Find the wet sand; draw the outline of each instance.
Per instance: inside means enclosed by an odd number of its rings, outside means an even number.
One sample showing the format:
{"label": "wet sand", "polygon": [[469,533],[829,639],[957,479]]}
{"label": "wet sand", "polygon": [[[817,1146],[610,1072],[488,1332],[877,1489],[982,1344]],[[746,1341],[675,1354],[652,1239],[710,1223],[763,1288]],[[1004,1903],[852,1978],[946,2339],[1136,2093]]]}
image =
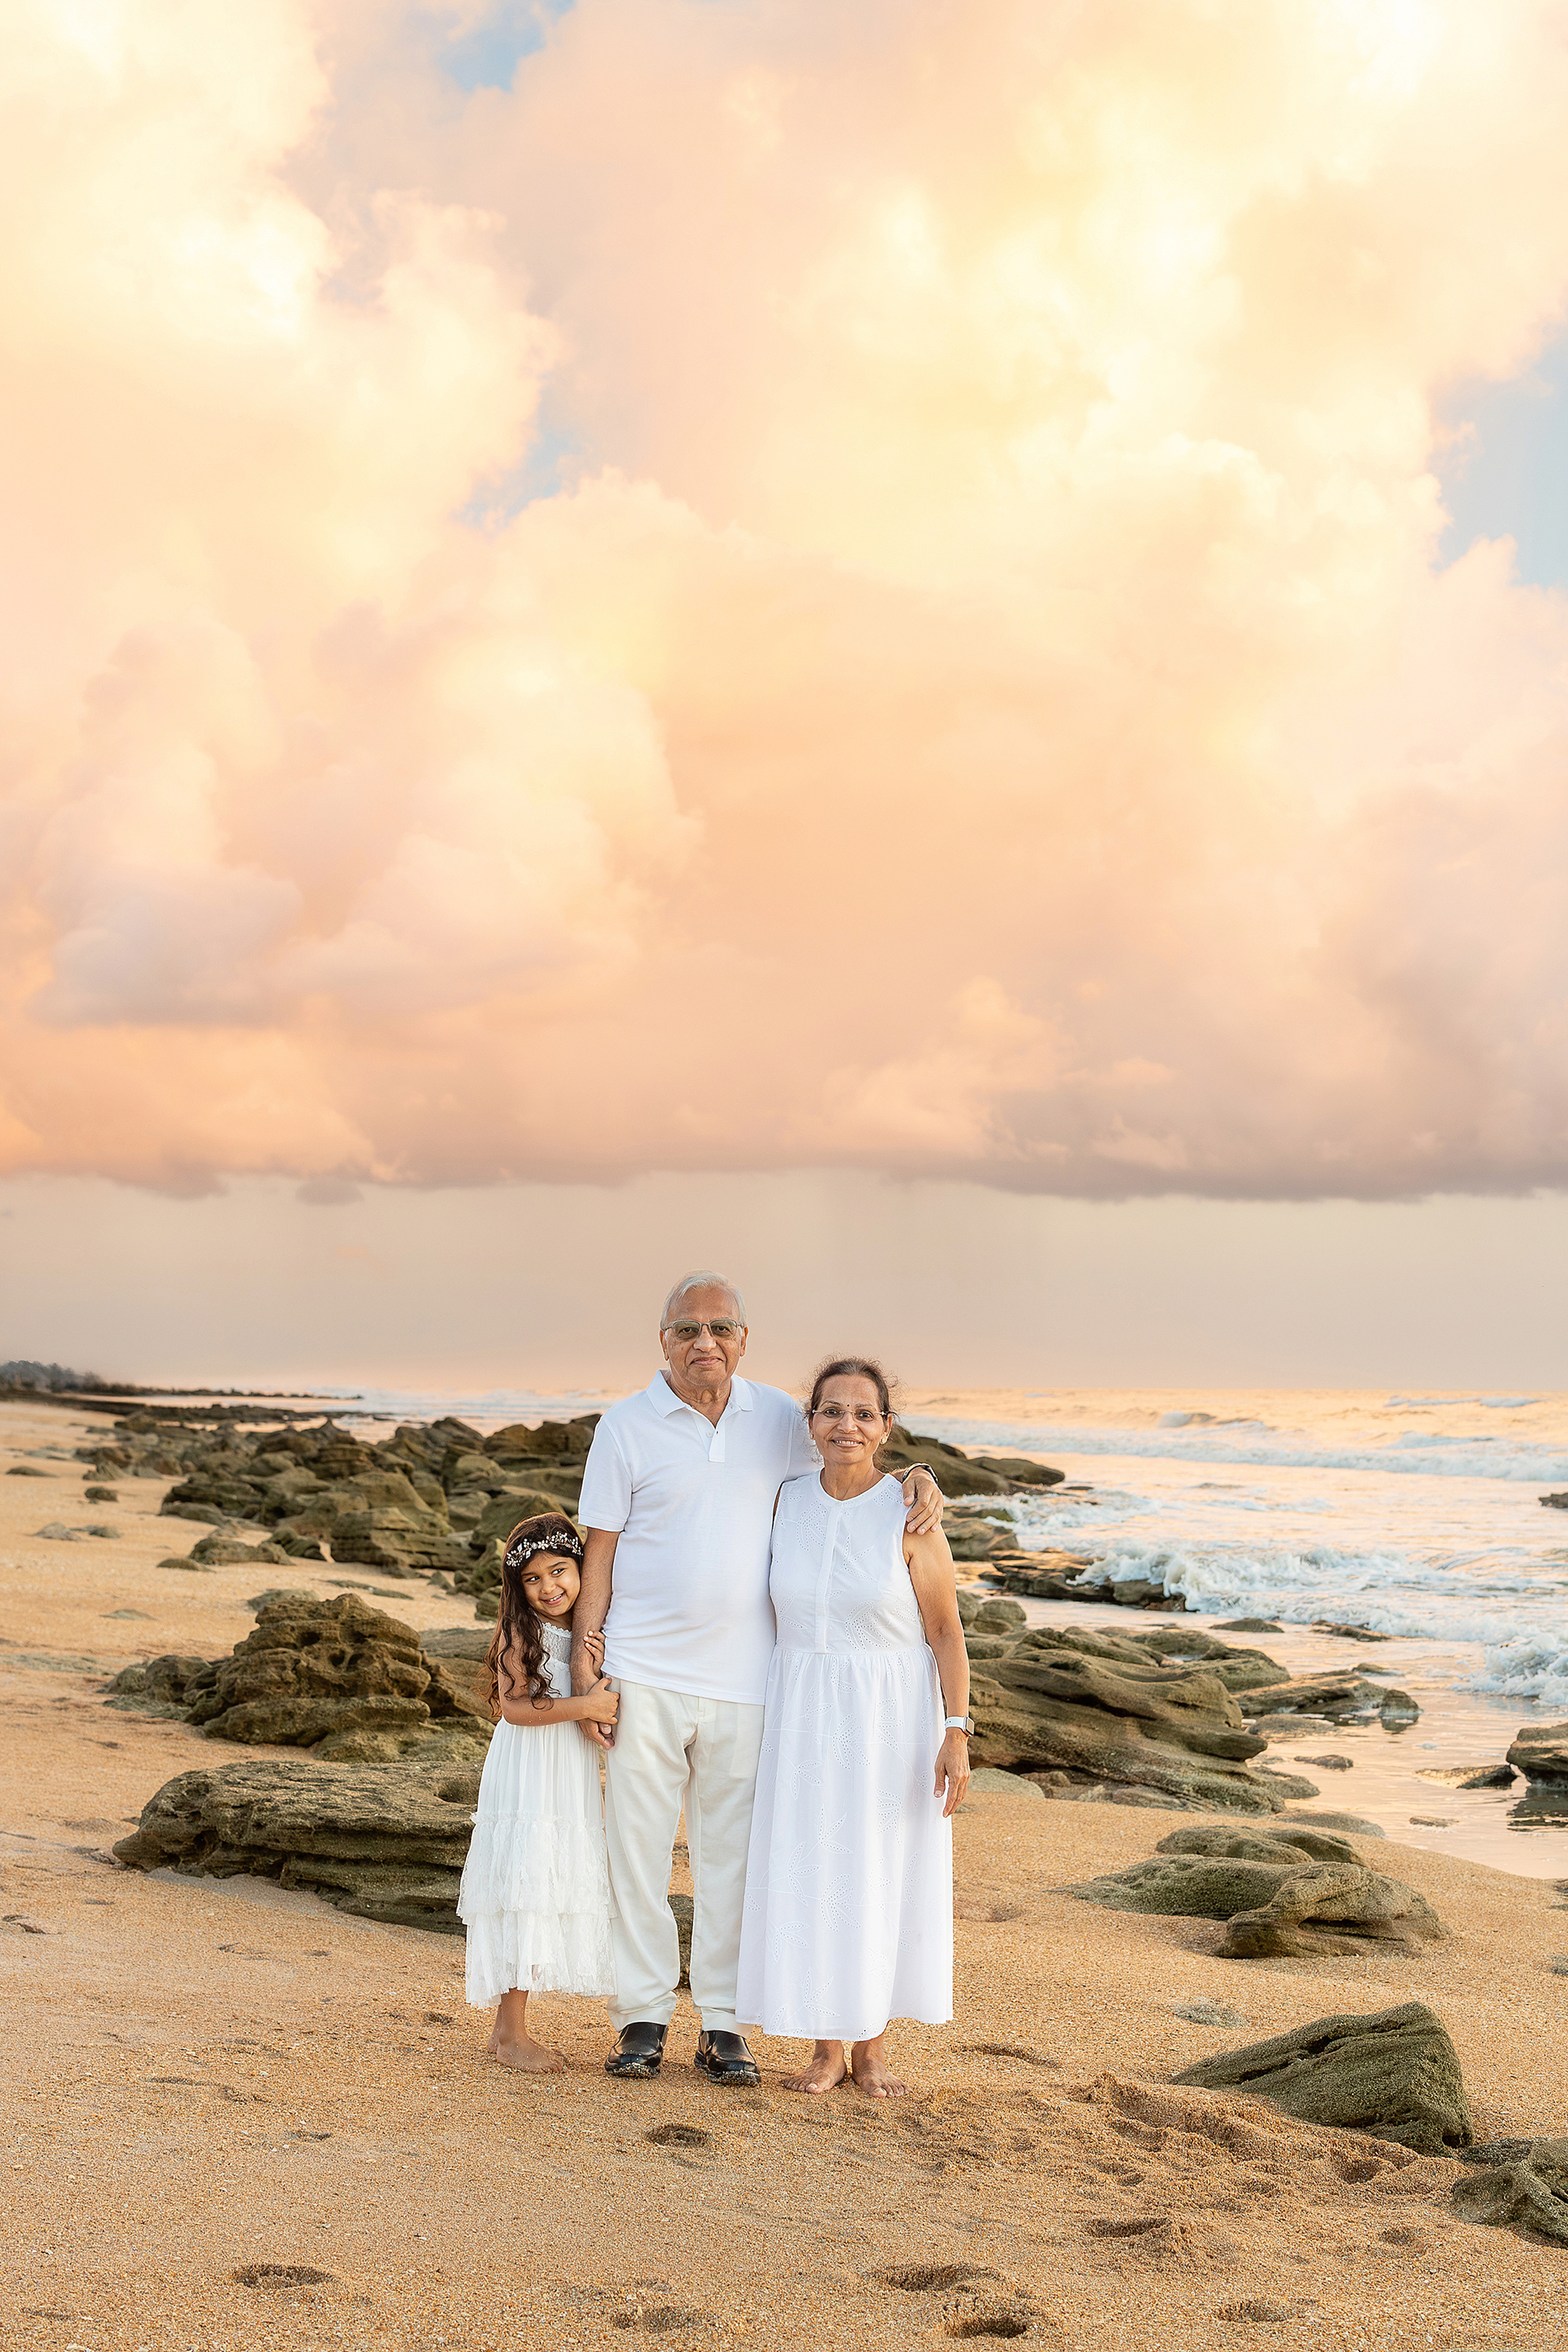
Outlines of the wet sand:
{"label": "wet sand", "polygon": [[[1290,2122],[1265,2107],[1162,2087],[1196,2058],[1330,2013],[1427,2000],[1455,2037],[1481,2137],[1568,2129],[1568,1914],[1555,1887],[1388,1839],[1364,1854],[1427,1895],[1455,1934],[1418,1957],[1222,1963],[1213,1923],[1103,1913],[1054,1890],[1146,1854],[1182,1816],[986,1793],[958,1821],[957,2020],[950,2029],[895,2028],[894,2049],[915,2095],[879,2107],[847,2091],[808,2103],[776,2087],[800,2046],[759,2041],[763,2091],[723,2094],[690,2072],[695,2021],[683,2004],[660,2084],[612,2085],[601,2070],[610,2037],[601,2003],[541,2000],[538,2023],[569,2059],[564,2076],[520,2078],[485,2058],[487,2020],[464,2007],[459,1940],[362,1923],[255,1880],[212,1882],[122,1873],[105,1855],[163,1779],[254,1752],[102,1706],[101,1674],[162,1649],[215,1654],[249,1629],[245,1597],[270,1583],[338,1584],[334,1570],[158,1570],[201,1530],[156,1517],[160,1484],[128,1481],[116,1506],[83,1507],[79,1466],[37,1460],[48,1479],[0,1478],[0,1786],[10,2224],[1,2253],[5,2342],[79,2347],[580,2346],[909,2346],[1019,2336],[1048,2347],[1565,2346],[1568,2253],[1453,2219],[1447,2194],[1456,2166]],[[66,1412],[1,1408],[0,1469],[76,1433]],[[419,1584],[391,1586],[393,1611],[420,1627],[457,1622],[463,1607]],[[49,1520],[116,1524],[120,1540],[48,1543],[28,1534]],[[1204,1996],[1240,2011],[1247,2026],[1218,2031],[1171,2014]],[[329,2274],[246,2284],[252,2265]],[[888,2283],[909,2269],[960,2273],[925,2286]]]}

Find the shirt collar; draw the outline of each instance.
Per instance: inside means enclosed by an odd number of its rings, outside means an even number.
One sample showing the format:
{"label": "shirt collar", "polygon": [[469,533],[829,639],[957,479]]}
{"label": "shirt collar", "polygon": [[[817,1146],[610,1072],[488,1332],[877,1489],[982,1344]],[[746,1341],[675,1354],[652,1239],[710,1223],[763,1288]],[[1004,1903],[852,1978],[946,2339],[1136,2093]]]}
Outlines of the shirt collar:
{"label": "shirt collar", "polygon": [[[674,1391],[661,1369],[653,1374],[645,1392],[656,1412],[665,1418],[683,1407],[684,1402]],[[737,1374],[732,1380],[728,1410],[749,1411],[754,1409],[754,1392],[751,1384]]]}

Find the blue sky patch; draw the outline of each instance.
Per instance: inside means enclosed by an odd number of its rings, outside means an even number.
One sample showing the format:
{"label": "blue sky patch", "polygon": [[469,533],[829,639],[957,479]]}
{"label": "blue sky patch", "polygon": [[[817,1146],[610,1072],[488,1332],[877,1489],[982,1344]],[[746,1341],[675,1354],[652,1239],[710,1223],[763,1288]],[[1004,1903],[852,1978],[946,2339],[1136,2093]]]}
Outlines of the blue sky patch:
{"label": "blue sky patch", "polygon": [[1473,380],[1455,385],[1438,403],[1438,415],[1448,428],[1468,423],[1473,430],[1436,463],[1451,520],[1442,543],[1441,561],[1453,562],[1479,537],[1511,536],[1517,542],[1516,576],[1533,584],[1568,587],[1568,333],[1548,345],[1530,370],[1503,383]]}
{"label": "blue sky patch", "polygon": [[450,80],[467,92],[485,88],[510,89],[520,59],[543,47],[552,20],[570,0],[551,5],[549,0],[497,0],[477,25],[444,39],[438,55],[441,68]]}

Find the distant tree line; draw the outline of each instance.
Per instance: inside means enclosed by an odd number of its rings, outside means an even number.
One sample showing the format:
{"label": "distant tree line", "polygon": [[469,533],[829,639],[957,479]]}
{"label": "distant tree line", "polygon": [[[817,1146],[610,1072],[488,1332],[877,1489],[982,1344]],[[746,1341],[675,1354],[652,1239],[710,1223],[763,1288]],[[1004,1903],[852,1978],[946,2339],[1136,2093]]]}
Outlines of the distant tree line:
{"label": "distant tree line", "polygon": [[0,1365],[0,1386],[39,1391],[104,1391],[112,1385],[95,1373],[84,1373],[60,1366],[26,1360],[14,1360]]}

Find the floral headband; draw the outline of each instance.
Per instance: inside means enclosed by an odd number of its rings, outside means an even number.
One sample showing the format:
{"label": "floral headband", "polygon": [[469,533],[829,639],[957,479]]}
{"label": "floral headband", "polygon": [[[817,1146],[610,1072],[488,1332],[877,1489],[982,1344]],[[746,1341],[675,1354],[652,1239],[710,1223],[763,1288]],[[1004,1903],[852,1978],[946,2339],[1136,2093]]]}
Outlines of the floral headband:
{"label": "floral headband", "polygon": [[[562,1518],[545,1523],[550,1531],[541,1534],[527,1534],[520,1528],[515,1533],[505,1552],[505,1566],[513,1570],[519,1570],[532,1557],[546,1550],[566,1553],[580,1563],[583,1556],[581,1541],[569,1522]],[[524,1527],[538,1527],[541,1522],[524,1522]]]}

